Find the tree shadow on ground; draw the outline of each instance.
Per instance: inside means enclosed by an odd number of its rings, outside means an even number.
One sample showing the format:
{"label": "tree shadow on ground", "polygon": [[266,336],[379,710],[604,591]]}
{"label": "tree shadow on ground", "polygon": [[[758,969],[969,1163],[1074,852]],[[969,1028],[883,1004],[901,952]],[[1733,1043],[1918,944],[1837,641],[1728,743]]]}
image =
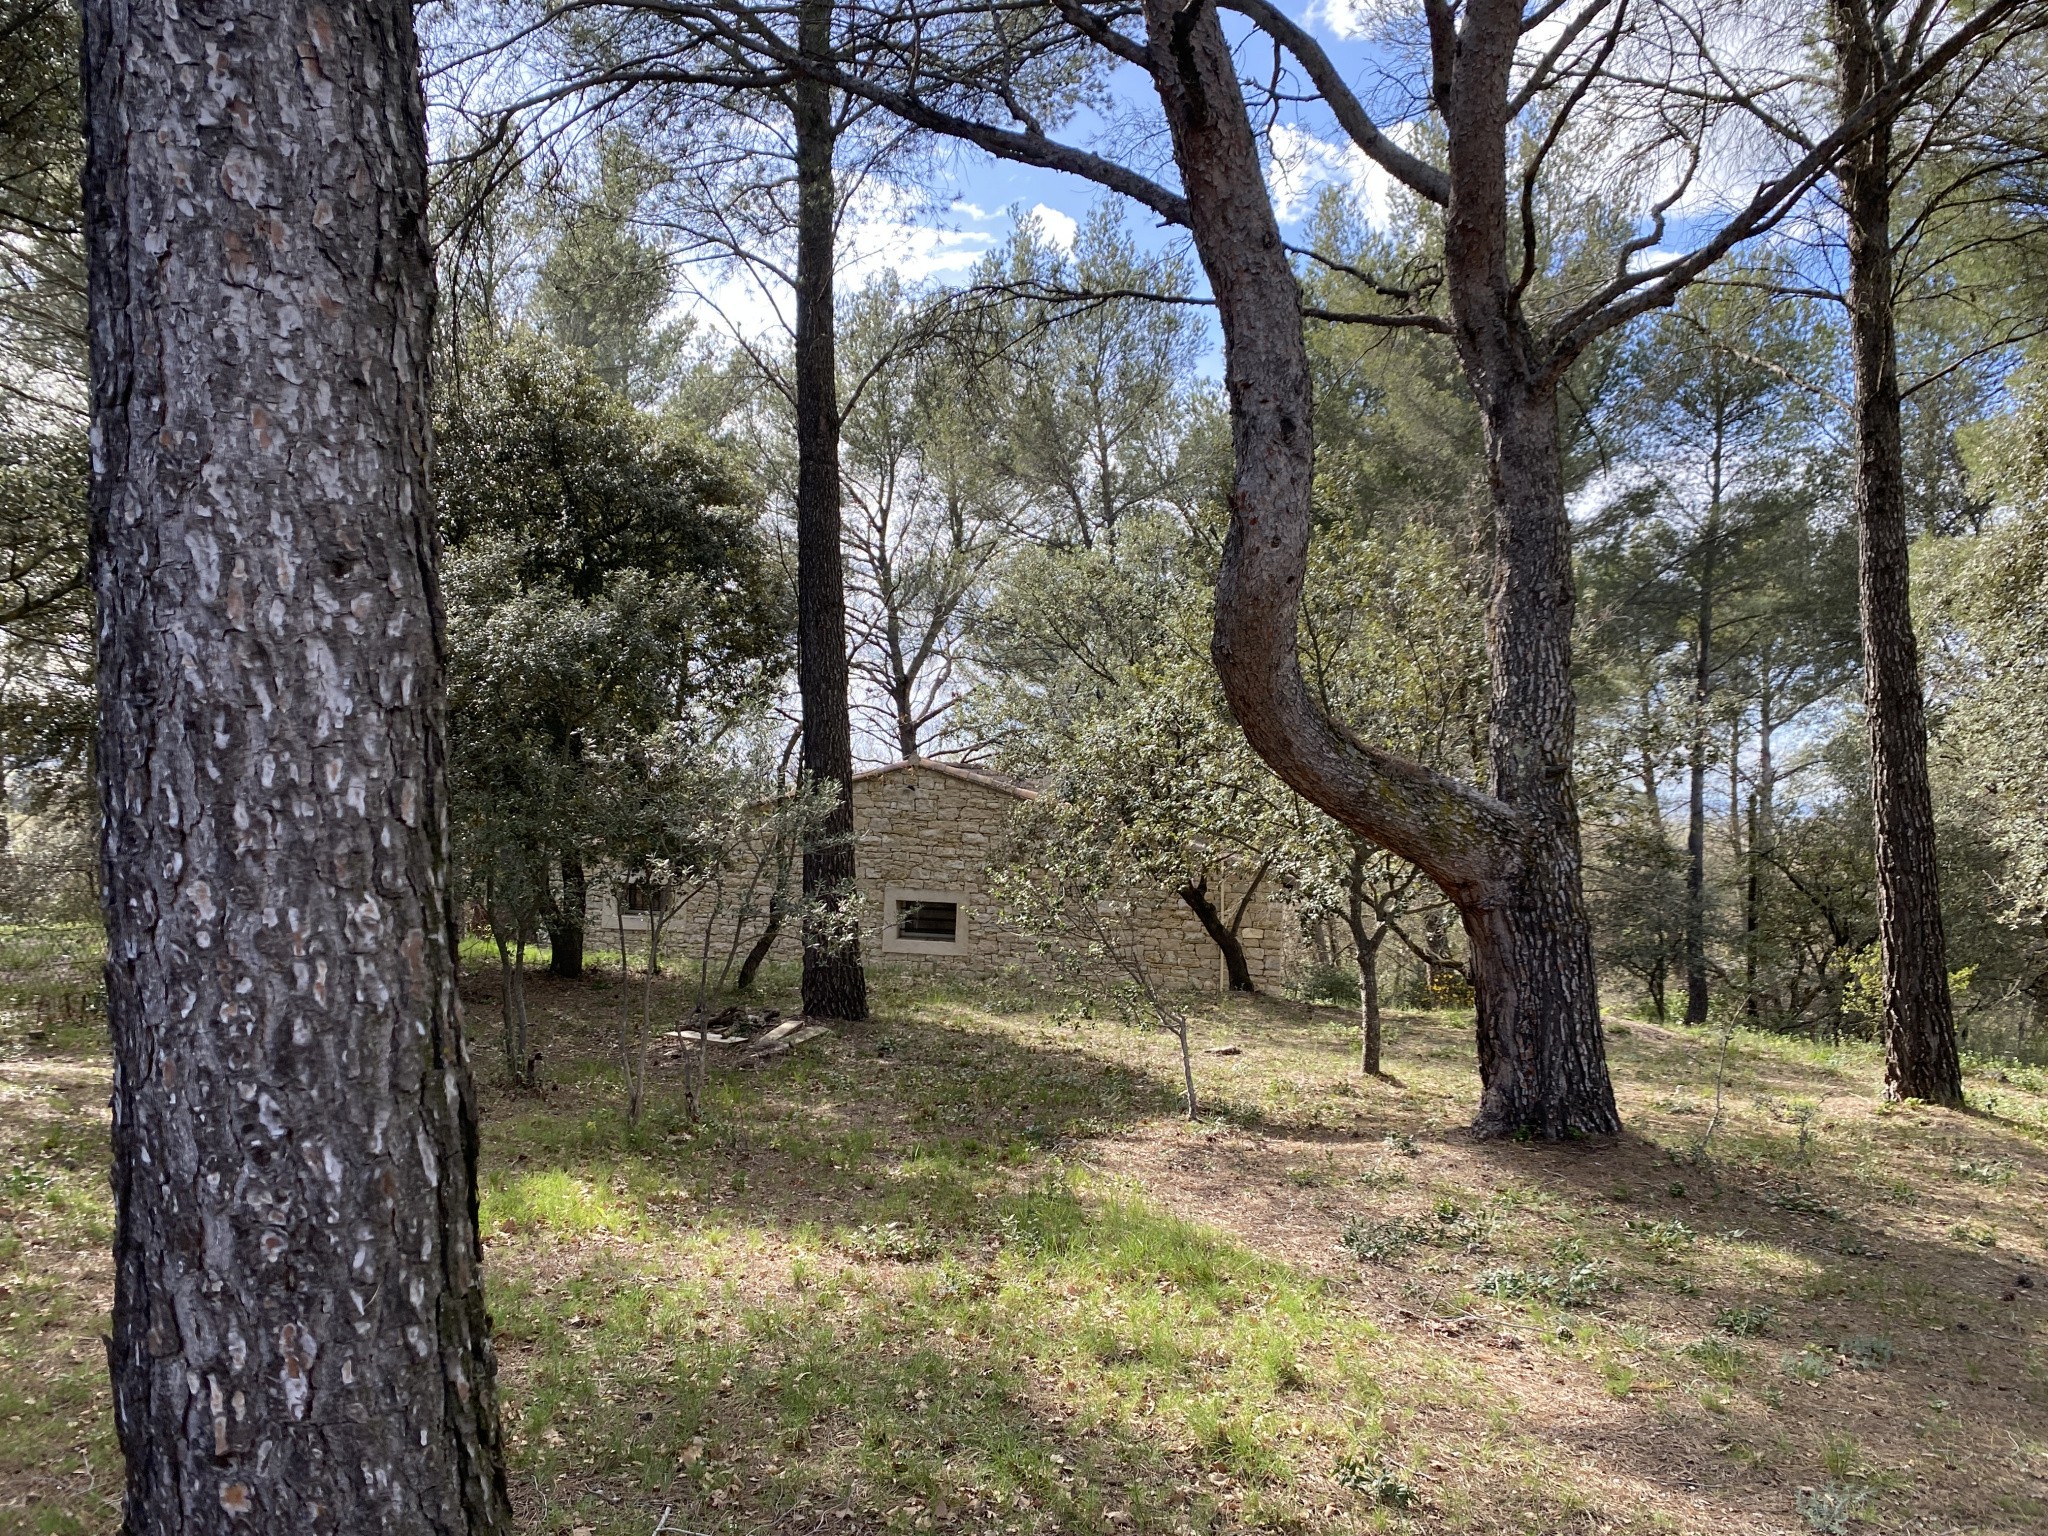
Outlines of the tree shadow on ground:
{"label": "tree shadow on ground", "polygon": [[[1622,1528],[1664,1520],[1695,1529],[1790,1529],[1795,1484],[1834,1485],[1896,1511],[1944,1505],[1986,1530],[2024,1529],[2039,1511],[2024,1463],[2001,1467],[1987,1445],[2042,1442],[2041,1383],[1999,1253],[1927,1229],[1966,1214],[1971,1186],[1933,1177],[1942,1158],[2005,1161],[2012,1179],[2041,1177],[2041,1153],[1992,1125],[1961,1152],[1973,1122],[1928,1111],[1873,1125],[1924,1134],[1870,1154],[1879,1164],[1917,1156],[1913,1219],[1871,1204],[1872,1173],[1774,1157],[1766,1120],[1693,1160],[1684,1117],[1631,1108],[1644,1132],[1578,1145],[1478,1143],[1446,1115],[1442,1072],[1409,1062],[1450,1061],[1461,1023],[1404,1019],[1389,1034],[1409,1087],[1332,1088],[1350,1034],[1331,1017],[1267,1004],[1214,1021],[1253,1046],[1208,1075],[1230,1113],[1193,1129],[1178,1125],[1170,1060],[1114,1026],[954,1023],[923,1010],[840,1031],[765,1070],[720,1072],[706,1124],[686,1126],[667,1104],[629,1131],[591,1074],[534,1103],[493,1103],[484,1165],[510,1377],[535,1520],[567,1500],[598,1531],[610,1496],[643,1515],[673,1501],[697,1531],[787,1528],[915,1529],[959,1523],[1083,1530],[1372,1525],[1374,1476],[1426,1483],[1423,1529]],[[1315,1297],[1364,1374],[1330,1381],[1332,1420],[1383,1426],[1304,1457],[1274,1453],[1261,1413],[1285,1350],[1247,1322],[1233,1343],[1197,1347],[1254,1294]],[[1431,1199],[1520,1215],[1438,1269],[1361,1265],[1338,1241],[1359,1216],[1427,1218]],[[1489,1268],[1547,1284],[1570,1244],[1616,1286],[1570,1306],[1467,1290]],[[1428,1449],[1383,1428],[1422,1359],[1458,1380]],[[1625,1036],[1616,1063],[1630,1093],[1668,1089],[1684,1061],[1666,1041],[1646,1065]],[[1522,1468],[1493,1480],[1408,1465],[1441,1454]],[[1271,1102],[1254,1091],[1261,1074],[1322,1092]],[[1067,1168],[1095,1164],[1117,1182],[1076,1192]],[[601,1030],[573,1020],[583,1061],[602,1058]],[[1833,1078],[1787,1068],[1790,1086],[1827,1095]],[[1156,1208],[1117,1203],[1115,1187],[1136,1187]],[[1116,1268],[1133,1243],[1147,1269]],[[1576,1484],[1555,1466],[1599,1466]]]}

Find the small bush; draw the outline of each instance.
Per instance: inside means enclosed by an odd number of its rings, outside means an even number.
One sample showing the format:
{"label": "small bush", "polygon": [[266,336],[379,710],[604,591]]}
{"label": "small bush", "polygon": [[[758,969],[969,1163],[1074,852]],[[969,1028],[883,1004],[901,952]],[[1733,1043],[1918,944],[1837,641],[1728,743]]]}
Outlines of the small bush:
{"label": "small bush", "polygon": [[1368,1458],[1346,1455],[1337,1462],[1333,1473],[1337,1482],[1362,1494],[1376,1504],[1397,1509],[1409,1509],[1417,1500],[1417,1490],[1399,1472],[1387,1468]]}
{"label": "small bush", "polygon": [[1858,1520],[1870,1496],[1869,1490],[1831,1482],[1821,1489],[1801,1488],[1795,1496],[1795,1510],[1808,1529],[1818,1536],[1849,1536],[1851,1525]]}
{"label": "small bush", "polygon": [[1661,1264],[1672,1264],[1677,1262],[1681,1253],[1696,1241],[1697,1233],[1682,1220],[1660,1221],[1633,1219],[1627,1223],[1627,1231],[1642,1244],[1654,1262]]}
{"label": "small bush", "polygon": [[1525,1268],[1512,1266],[1487,1271],[1477,1278],[1474,1288],[1480,1294],[1503,1300],[1541,1301],[1559,1307],[1583,1307],[1591,1304],[1599,1289],[1600,1273],[1596,1264],[1581,1264],[1564,1271]]}
{"label": "small bush", "polygon": [[1809,1383],[1816,1383],[1834,1374],[1834,1368],[1823,1351],[1810,1346],[1798,1352],[1786,1352],[1781,1356],[1780,1367],[1785,1374]]}
{"label": "small bush", "polygon": [[1363,1262],[1390,1263],[1404,1255],[1415,1246],[1428,1240],[1430,1233],[1421,1224],[1400,1218],[1381,1221],[1366,1221],[1355,1219],[1347,1225],[1341,1239],[1341,1245]]}
{"label": "small bush", "polygon": [[1737,1337],[1759,1337],[1768,1334],[1776,1318],[1775,1309],[1765,1305],[1745,1305],[1722,1310],[1717,1316],[1714,1325],[1718,1331]]}
{"label": "small bush", "polygon": [[1359,982],[1354,969],[1339,965],[1315,965],[1306,969],[1295,989],[1301,1001],[1313,1004],[1337,1004],[1356,1006],[1360,1001]]}

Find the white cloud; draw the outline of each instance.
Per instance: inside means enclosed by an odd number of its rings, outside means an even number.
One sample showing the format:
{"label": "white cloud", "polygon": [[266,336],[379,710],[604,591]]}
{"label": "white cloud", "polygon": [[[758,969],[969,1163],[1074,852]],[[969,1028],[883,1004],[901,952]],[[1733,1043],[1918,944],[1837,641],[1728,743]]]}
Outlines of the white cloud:
{"label": "white cloud", "polygon": [[696,290],[683,293],[677,307],[706,326],[711,335],[741,339],[778,348],[787,344],[793,319],[789,294],[779,283],[762,279],[742,268],[726,271]]}
{"label": "white cloud", "polygon": [[1077,221],[1067,214],[1041,202],[1029,209],[1029,216],[1035,219],[1046,239],[1063,251],[1071,253],[1078,229]]}
{"label": "white cloud", "polygon": [[995,238],[988,232],[959,230],[907,221],[875,219],[864,221],[853,230],[848,242],[852,248],[842,259],[839,282],[849,291],[881,271],[891,271],[908,284],[934,277],[966,272],[978,261]]}
{"label": "white cloud", "polygon": [[987,222],[999,216],[968,200],[956,200],[950,206],[950,211],[960,213],[977,222]]}
{"label": "white cloud", "polygon": [[1341,40],[1357,40],[1379,31],[1404,9],[1399,0],[1312,0],[1305,18],[1311,27],[1318,27]]}
{"label": "white cloud", "polygon": [[1386,222],[1391,181],[1386,172],[1354,145],[1331,142],[1291,124],[1275,124],[1269,135],[1268,184],[1278,218],[1286,223],[1306,215],[1324,186],[1346,183],[1352,190],[1360,216],[1370,225],[1381,226]]}
{"label": "white cloud", "polygon": [[[862,218],[849,224],[841,249],[836,281],[842,293],[854,292],[880,273],[891,272],[908,284],[967,273],[997,238],[992,232],[956,229],[883,216]],[[768,273],[737,264],[708,278],[700,289],[679,298],[678,313],[694,315],[715,332],[777,347],[786,344],[794,321],[790,293]]]}

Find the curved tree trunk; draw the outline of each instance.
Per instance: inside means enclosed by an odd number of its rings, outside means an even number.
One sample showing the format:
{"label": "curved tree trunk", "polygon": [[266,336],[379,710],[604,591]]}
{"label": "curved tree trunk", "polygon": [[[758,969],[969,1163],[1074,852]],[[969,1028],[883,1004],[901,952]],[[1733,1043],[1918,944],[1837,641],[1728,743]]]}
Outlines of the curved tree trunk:
{"label": "curved tree trunk", "polygon": [[[839,805],[813,832],[803,852],[802,887],[807,904],[835,911],[848,901],[856,889],[842,534],[835,337],[834,264],[837,208],[831,90],[806,77],[793,86],[798,221],[795,307],[797,486],[798,678],[803,724],[800,766],[809,784],[838,786]],[[858,943],[807,914],[803,950],[802,999],[807,1015],[857,1021],[867,1016],[866,984]],[[831,0],[803,0],[799,22],[801,47],[819,58],[830,50]]]}
{"label": "curved tree trunk", "polygon": [[[1922,690],[1910,603],[1910,569],[1894,312],[1894,281],[1889,218],[1893,170],[1889,127],[1862,140],[1845,155],[1842,182],[1848,241],[1850,339],[1855,389],[1859,593],[1877,876],[1887,1097],[1961,1104],[1962,1084],[1946,964]],[[1850,0],[1836,0],[1843,109],[1859,106],[1882,82],[1883,62],[1866,14]]]}
{"label": "curved tree trunk", "polygon": [[1225,921],[1209,896],[1206,880],[1181,885],[1177,893],[1200,922],[1209,938],[1217,947],[1224,961],[1229,991],[1251,993],[1255,988],[1241,942],[1233,926]]}
{"label": "curved tree trunk", "polygon": [[114,1084],[115,1296],[109,1358],[126,1473],[126,1532],[510,1532],[476,1221],[474,1098],[458,1013],[447,847],[440,622],[429,494],[426,378],[432,281],[425,231],[424,119],[410,6],[390,0],[195,8],[88,0],[85,45],[94,456],[94,581],[100,621],[98,758]]}
{"label": "curved tree trunk", "polygon": [[761,966],[766,960],[780,936],[784,916],[778,905],[771,908],[766,925],[744,958],[737,974],[733,990],[743,993],[751,989]]}
{"label": "curved tree trunk", "polygon": [[[1552,381],[1520,355],[1528,340],[1504,272],[1504,124],[1452,125],[1453,199],[1446,225],[1457,339],[1485,419],[1496,517],[1497,570],[1488,628],[1494,675],[1490,739],[1494,781],[1486,794],[1354,739],[1317,709],[1299,672],[1297,620],[1312,517],[1311,385],[1295,280],[1277,229],[1231,54],[1214,7],[1147,0],[1149,61],[1183,174],[1196,243],[1219,308],[1235,458],[1230,527],[1219,572],[1213,652],[1230,706],[1252,745],[1285,781],[1356,834],[1420,866],[1457,905],[1469,939],[1483,1092],[1475,1127],[1484,1135],[1612,1133],[1619,1125],[1605,1064],[1571,779],[1570,635],[1573,593]],[[1499,75],[1492,97],[1503,102],[1511,56],[1459,65]]]}

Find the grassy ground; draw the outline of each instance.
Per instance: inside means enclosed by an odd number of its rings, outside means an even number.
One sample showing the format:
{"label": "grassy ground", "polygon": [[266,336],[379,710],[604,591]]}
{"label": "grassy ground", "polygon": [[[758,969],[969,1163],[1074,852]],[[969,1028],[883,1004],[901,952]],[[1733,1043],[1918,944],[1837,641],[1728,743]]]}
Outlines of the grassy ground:
{"label": "grassy ground", "polygon": [[[1203,1118],[1178,1119],[1169,1041],[1021,993],[954,995],[885,983],[874,1024],[837,1031],[763,1067],[714,1066],[707,1119],[686,1124],[673,1063],[642,1126],[627,1127],[608,1033],[628,994],[614,981],[532,985],[548,1086],[514,1097],[497,1082],[493,976],[469,989],[486,1085],[484,1209],[517,1507],[531,1533],[699,1533],[982,1532],[2036,1532],[2048,1527],[2048,1085],[2033,1069],[1973,1070],[1969,1114],[1880,1106],[1872,1053],[1620,1023],[1610,1043],[1629,1134],[1613,1145],[1477,1145],[1462,1131],[1475,1095],[1468,1025],[1448,1015],[1396,1016],[1385,1080],[1360,1079],[1344,1013],[1276,1002],[1214,1004],[1198,1024]],[[117,1478],[98,1337],[107,1301],[103,1051],[86,1007],[90,947],[80,935],[0,936],[0,1531],[110,1531]]]}

